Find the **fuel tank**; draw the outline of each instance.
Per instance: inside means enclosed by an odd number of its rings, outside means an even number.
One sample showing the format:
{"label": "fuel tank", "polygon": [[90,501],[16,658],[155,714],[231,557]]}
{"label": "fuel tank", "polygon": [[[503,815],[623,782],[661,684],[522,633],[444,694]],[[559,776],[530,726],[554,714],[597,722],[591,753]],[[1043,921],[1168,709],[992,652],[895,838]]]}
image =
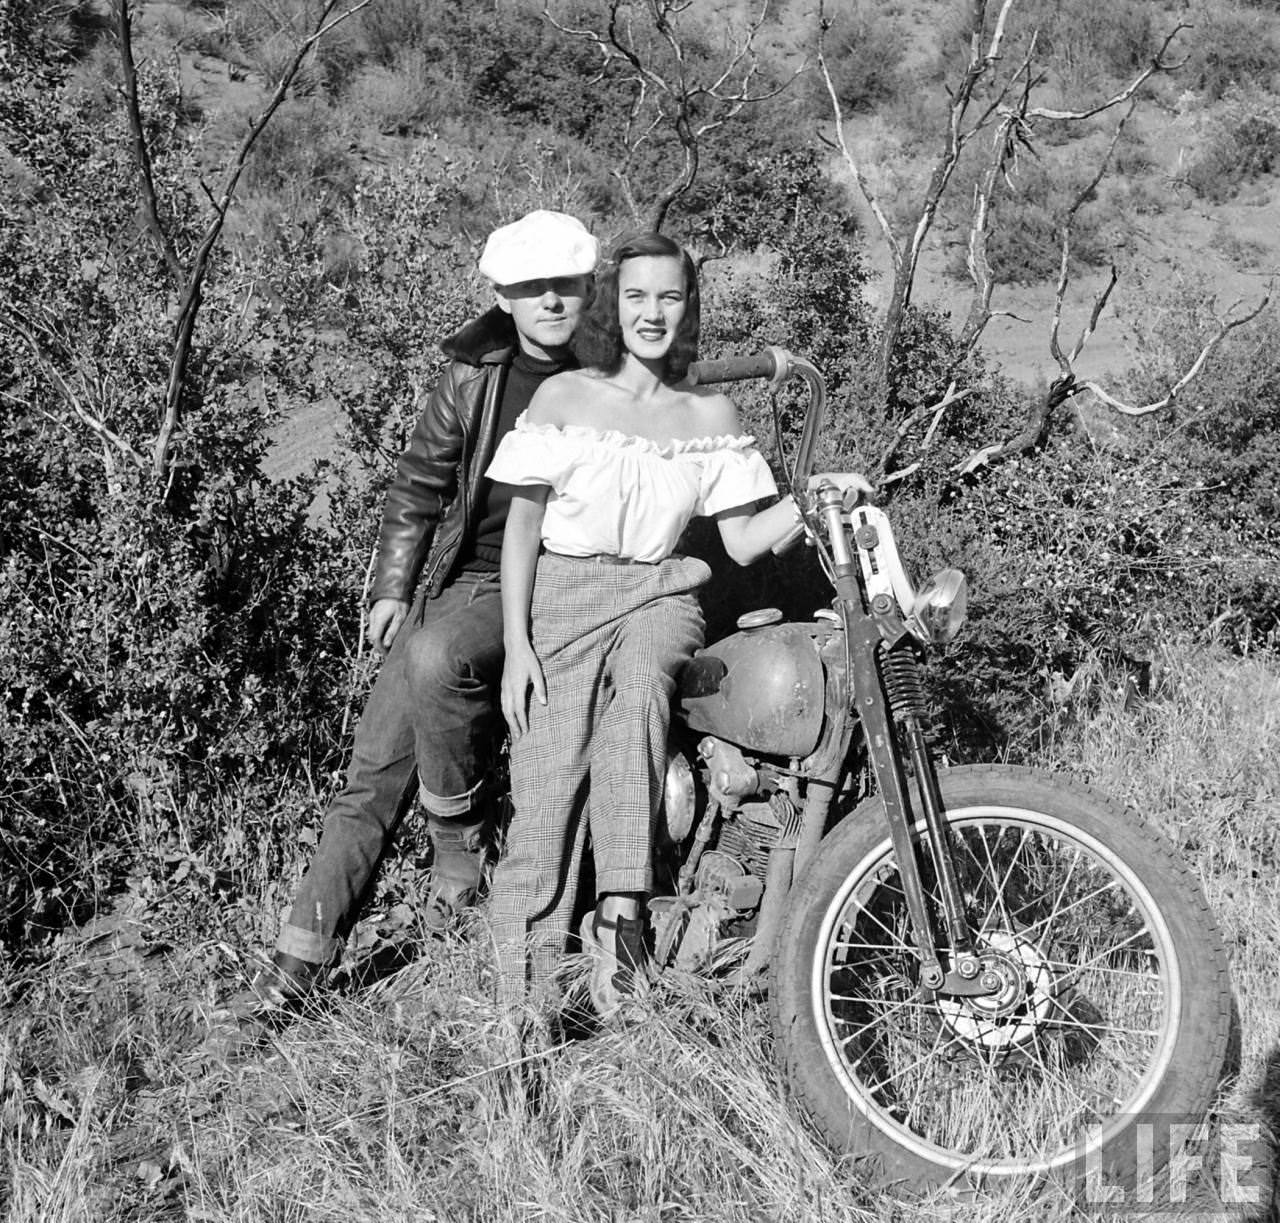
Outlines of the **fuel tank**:
{"label": "fuel tank", "polygon": [[820,639],[827,633],[817,624],[787,623],[741,631],[704,648],[683,668],[676,702],[680,718],[695,732],[714,735],[748,750],[766,754],[805,757],[817,746],[823,723],[825,691],[823,667],[819,657]]}

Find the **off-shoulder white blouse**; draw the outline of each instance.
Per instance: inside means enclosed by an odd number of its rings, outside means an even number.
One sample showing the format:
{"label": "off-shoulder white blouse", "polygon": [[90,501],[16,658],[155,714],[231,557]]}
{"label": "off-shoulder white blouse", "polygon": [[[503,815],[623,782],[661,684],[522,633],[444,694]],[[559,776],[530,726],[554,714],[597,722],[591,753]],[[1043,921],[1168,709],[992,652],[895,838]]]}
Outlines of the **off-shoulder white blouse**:
{"label": "off-shoulder white blouse", "polygon": [[545,485],[550,487],[542,529],[542,543],[548,549],[570,557],[607,553],[641,561],[658,562],[671,554],[690,519],[750,504],[777,493],[775,481],[752,437],[726,435],[674,441],[664,445],[639,436],[575,425],[561,426],[533,424],[522,413],[511,432],[503,438],[486,473],[489,479],[518,486]]}

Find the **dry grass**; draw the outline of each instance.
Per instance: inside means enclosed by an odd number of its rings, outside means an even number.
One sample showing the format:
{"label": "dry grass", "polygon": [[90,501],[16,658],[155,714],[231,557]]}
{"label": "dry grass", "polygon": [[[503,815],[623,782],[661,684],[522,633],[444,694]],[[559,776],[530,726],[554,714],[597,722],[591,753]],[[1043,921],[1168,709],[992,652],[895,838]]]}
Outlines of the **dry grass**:
{"label": "dry grass", "polygon": [[[4,979],[10,1023],[0,1046],[0,1190],[6,1223],[71,1219],[316,1220],[849,1220],[925,1217],[979,1223],[1001,1220],[1089,1218],[1064,1203],[1034,1202],[1017,1188],[963,1205],[940,1198],[903,1207],[868,1189],[855,1161],[833,1158],[784,1105],[764,1009],[750,1000],[716,995],[698,980],[666,980],[635,1029],[537,1048],[523,1056],[493,1001],[482,921],[455,942],[431,944],[412,966],[361,991],[350,989],[292,1025],[236,1049],[205,1037],[207,1003],[229,988],[234,950],[217,937],[175,951],[143,909],[67,942],[39,979]],[[1224,1087],[1223,1110],[1275,1127],[1280,1050],[1279,921],[1274,868],[1280,833],[1280,768],[1274,751],[1280,715],[1280,674],[1262,661],[1171,649],[1166,656],[1158,694],[1139,714],[1125,713],[1119,696],[1095,693],[1093,714],[1064,735],[1058,759],[1144,809],[1193,860],[1227,935],[1239,1004],[1241,1043],[1238,1071]]]}
{"label": "dry grass", "polygon": [[[636,1031],[568,1041],[522,1058],[489,995],[483,938],[432,947],[412,968],[231,1055],[216,1041],[198,1043],[199,1022],[178,1021],[187,1039],[171,1044],[156,1037],[175,1023],[168,989],[153,990],[138,1010],[110,1006],[92,1025],[75,986],[78,965],[68,961],[40,991],[43,1017],[16,1034],[40,1045],[21,1056],[9,1046],[7,1081],[19,1087],[10,1098],[10,1219],[132,1217],[127,1210],[176,1211],[201,1219],[499,1219],[870,1220],[855,1168],[835,1162],[779,1105],[781,1087],[764,1051],[769,1040],[761,1007],[714,998],[700,981],[669,982]],[[131,1094],[121,1080],[121,1045],[137,1040],[152,1080]],[[21,1064],[37,1051],[68,1078],[55,1088],[41,1087]]]}
{"label": "dry grass", "polygon": [[1239,660],[1201,651],[1169,648],[1159,662],[1155,697],[1137,715],[1125,712],[1120,694],[1105,693],[1101,709],[1081,723],[1062,748],[1068,764],[1144,813],[1171,839],[1194,867],[1225,935],[1239,1010],[1240,1054],[1237,1076],[1224,1088],[1223,1111],[1256,1118],[1280,1138],[1280,909],[1280,754],[1280,675],[1273,661],[1256,658]]}

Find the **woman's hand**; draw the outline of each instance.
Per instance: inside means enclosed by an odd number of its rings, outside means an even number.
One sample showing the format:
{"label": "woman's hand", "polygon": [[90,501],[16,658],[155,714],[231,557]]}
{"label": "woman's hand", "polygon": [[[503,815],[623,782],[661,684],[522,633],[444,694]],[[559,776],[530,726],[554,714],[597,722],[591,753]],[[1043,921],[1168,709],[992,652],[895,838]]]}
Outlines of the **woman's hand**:
{"label": "woman's hand", "polygon": [[854,507],[861,498],[870,499],[874,492],[873,486],[859,473],[822,472],[809,476],[808,487],[809,491],[814,491],[824,484],[834,486],[842,492],[843,508],[846,512]]}
{"label": "woman's hand", "polygon": [[547,705],[545,681],[540,663],[530,643],[526,640],[518,643],[508,643],[501,687],[501,707],[513,741],[528,731],[528,704],[530,687],[539,704]]}

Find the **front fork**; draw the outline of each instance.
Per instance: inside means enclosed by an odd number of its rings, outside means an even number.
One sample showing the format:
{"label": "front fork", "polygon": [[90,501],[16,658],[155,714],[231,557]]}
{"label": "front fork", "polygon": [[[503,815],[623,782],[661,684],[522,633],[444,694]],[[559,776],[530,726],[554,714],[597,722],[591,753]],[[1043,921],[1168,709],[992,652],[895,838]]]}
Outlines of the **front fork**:
{"label": "front fork", "polygon": [[[893,648],[902,644],[906,629],[890,627],[891,598],[883,593],[874,597],[869,613],[865,610],[860,568],[851,550],[843,522],[840,492],[826,489],[818,494],[818,506],[827,523],[837,594],[836,607],[844,626],[850,695],[861,722],[899,867],[914,943],[921,965],[921,985],[929,990],[951,994],[989,994],[999,983],[985,980],[965,911],[936,775],[916,711],[914,659],[906,659],[907,668],[894,659]],[[933,929],[916,853],[912,804],[905,775],[902,746],[910,757],[952,959],[944,965]],[[894,720],[903,739],[900,747]]]}

